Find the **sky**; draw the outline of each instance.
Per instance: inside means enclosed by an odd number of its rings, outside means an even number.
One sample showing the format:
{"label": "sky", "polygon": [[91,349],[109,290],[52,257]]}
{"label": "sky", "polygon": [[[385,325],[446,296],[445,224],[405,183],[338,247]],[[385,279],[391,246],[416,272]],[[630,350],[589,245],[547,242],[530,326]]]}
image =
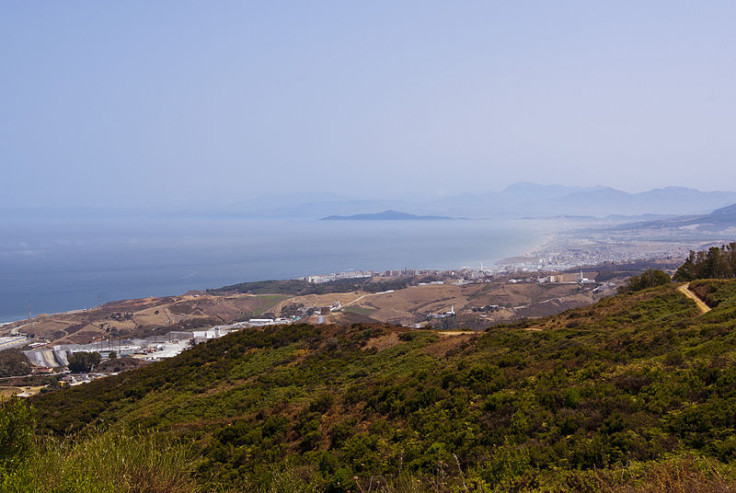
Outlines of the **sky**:
{"label": "sky", "polygon": [[63,1],[0,1],[0,207],[141,207],[219,206],[270,194],[326,193],[365,198],[423,198],[470,192],[497,191],[518,181],[586,186],[607,185],[633,192],[672,185],[711,190],[736,190],[736,1],[522,1],[365,1],[129,1],[121,2]]}

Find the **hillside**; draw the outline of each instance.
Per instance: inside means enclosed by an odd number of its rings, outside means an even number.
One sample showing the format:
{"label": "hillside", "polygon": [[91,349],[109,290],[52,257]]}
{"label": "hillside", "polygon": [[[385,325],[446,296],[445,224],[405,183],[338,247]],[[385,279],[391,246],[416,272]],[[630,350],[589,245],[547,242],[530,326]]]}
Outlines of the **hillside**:
{"label": "hillside", "polygon": [[[455,334],[421,331],[377,325],[327,326],[298,325],[240,332],[196,347],[173,359],[75,388],[33,398],[40,430],[56,434],[98,429],[153,430],[193,442],[199,461],[195,476],[201,485],[217,484],[224,488],[273,487],[286,478],[315,486],[311,491],[358,491],[378,479],[403,491],[429,491],[441,475],[448,488],[472,485],[479,491],[545,488],[594,491],[648,484],[655,473],[681,482],[691,472],[701,488],[724,480],[732,492],[731,464],[736,458],[736,367],[736,335],[731,331],[736,317],[736,281],[699,281],[692,286],[714,309],[704,315],[673,285],[605,299],[593,306],[534,321],[492,327],[482,334]],[[400,489],[408,477],[417,482],[415,489]]]}
{"label": "hillside", "polygon": [[618,231],[635,230],[670,230],[673,232],[686,232],[692,234],[696,232],[704,233],[711,232],[728,232],[736,227],[736,203],[728,206],[717,209],[708,214],[695,215],[691,215],[660,220],[629,223],[611,228]]}
{"label": "hillside", "polygon": [[243,318],[259,316],[287,297],[280,294],[215,296],[202,294],[187,295],[114,301],[94,308],[63,313],[38,315],[32,319],[7,324],[2,327],[0,334],[5,335],[18,331],[32,335],[36,341],[47,341],[52,344],[84,344],[110,338],[131,337],[145,337],[174,330],[190,330],[238,321]]}
{"label": "hillside", "polygon": [[[454,306],[457,313],[456,324],[484,329],[489,323],[558,313],[568,308],[589,305],[605,294],[594,290],[594,285],[560,284],[540,285],[536,283],[509,284],[502,278],[489,282],[477,282],[456,286],[449,282],[439,285],[418,285],[421,278],[405,276],[388,278],[346,279],[315,285],[301,280],[250,282],[198,294],[116,301],[85,310],[37,316],[32,319],[8,324],[0,328],[0,335],[8,335],[18,331],[33,335],[35,342],[44,341],[50,346],[60,344],[78,344],[134,337],[145,337],[176,331],[191,331],[263,316],[301,316],[306,321],[318,322],[318,316],[306,317],[310,308],[329,307],[338,302],[343,306],[342,310],[327,315],[327,322],[337,324],[367,322],[380,322],[411,325],[425,321],[429,314],[443,312]],[[487,313],[472,310],[489,305],[502,305],[503,309]]]}

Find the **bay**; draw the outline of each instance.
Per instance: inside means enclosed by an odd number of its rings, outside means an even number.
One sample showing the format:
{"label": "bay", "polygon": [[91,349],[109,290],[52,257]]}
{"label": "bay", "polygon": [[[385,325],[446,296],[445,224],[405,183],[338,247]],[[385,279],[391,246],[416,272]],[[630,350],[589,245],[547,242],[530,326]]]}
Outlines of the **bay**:
{"label": "bay", "polygon": [[454,269],[464,266],[478,267],[481,261],[486,265],[506,257],[519,254],[541,243],[548,233],[549,226],[524,221],[466,220],[438,221],[343,221],[224,219],[117,219],[108,220],[0,221],[0,323],[26,318],[30,309],[33,314],[58,312],[91,307],[112,300],[181,294],[189,290],[214,288],[246,281],[298,278],[306,275],[355,270],[382,270],[407,268]]}

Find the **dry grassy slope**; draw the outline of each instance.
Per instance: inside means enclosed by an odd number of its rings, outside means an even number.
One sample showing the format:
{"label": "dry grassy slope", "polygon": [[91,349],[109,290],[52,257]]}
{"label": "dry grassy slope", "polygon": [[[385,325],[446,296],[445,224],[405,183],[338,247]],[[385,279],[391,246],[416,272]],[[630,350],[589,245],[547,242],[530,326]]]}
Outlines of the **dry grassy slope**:
{"label": "dry grassy slope", "polygon": [[273,295],[241,295],[224,297],[205,295],[185,295],[165,298],[150,298],[113,302],[87,310],[50,315],[41,315],[34,318],[31,323],[27,321],[18,322],[3,327],[3,335],[18,327],[24,333],[35,334],[38,339],[47,339],[55,344],[74,343],[89,343],[104,337],[131,336],[142,336],[173,330],[183,330],[223,323],[231,323],[244,316],[257,316],[270,309],[285,297]]}
{"label": "dry grassy slope", "polygon": [[283,307],[293,304],[314,307],[330,306],[337,301],[348,308],[356,308],[375,321],[397,323],[410,323],[420,314],[432,313],[449,310],[452,305],[457,309],[468,304],[468,298],[461,287],[450,285],[430,285],[426,286],[415,286],[393,292],[377,293],[356,292],[315,295],[296,296],[283,301],[274,306],[273,310],[277,315]]}
{"label": "dry grassy slope", "polygon": [[319,307],[332,306],[334,302],[339,301],[343,306],[363,296],[371,296],[369,293],[358,291],[345,293],[332,293],[319,295],[313,294],[301,296],[291,296],[275,304],[271,310],[274,314],[278,315],[285,306],[292,305],[302,305],[307,308],[314,307]]}
{"label": "dry grassy slope", "polygon": [[357,307],[375,309],[369,316],[382,322],[391,322],[395,321],[408,322],[422,318],[428,314],[448,311],[452,305],[458,314],[469,312],[475,307],[490,305],[500,305],[512,308],[489,314],[489,320],[506,320],[519,316],[532,317],[550,315],[574,307],[578,307],[593,303],[598,299],[590,290],[581,290],[579,286],[570,284],[560,285],[519,284],[490,283],[492,284],[474,284],[462,286],[446,285],[419,286],[392,293],[368,296],[356,303]]}
{"label": "dry grassy slope", "polygon": [[378,293],[354,292],[299,296],[277,295],[250,295],[242,294],[225,296],[191,295],[116,301],[88,310],[35,317],[32,325],[25,321],[4,326],[1,335],[15,328],[57,344],[94,342],[104,337],[143,336],[175,330],[188,330],[236,321],[243,318],[257,317],[267,312],[277,315],[287,306],[323,307],[338,302],[349,309],[341,313],[328,314],[329,323],[357,323],[375,321],[397,324],[410,324],[425,319],[428,314],[446,312],[453,306],[460,317],[481,317],[471,309],[487,305],[503,305],[506,309],[485,314],[484,321],[492,322],[524,317],[544,316],[592,303],[598,299],[588,290],[582,290],[577,284],[508,284],[501,282],[484,284],[415,286],[392,292]]}
{"label": "dry grassy slope", "polygon": [[495,304],[513,307],[517,307],[542,302],[550,299],[570,296],[576,294],[581,291],[578,284],[551,284],[521,283],[519,284],[487,284],[483,289],[476,292],[473,298],[474,304],[481,306],[485,304]]}
{"label": "dry grassy slope", "polygon": [[[300,304],[306,307],[331,306],[333,302],[337,301],[346,306],[346,311],[352,310],[375,321],[398,324],[408,324],[422,320],[429,314],[445,312],[453,306],[457,314],[478,317],[478,313],[472,313],[472,308],[490,305],[501,305],[509,308],[487,314],[487,321],[498,321],[509,320],[520,317],[535,317],[556,314],[567,309],[588,305],[600,298],[593,294],[590,288],[582,289],[576,284],[509,284],[500,283],[472,284],[461,286],[447,284],[441,285],[414,286],[407,289],[384,293],[369,293],[359,292],[301,296],[293,297],[276,305],[273,310],[277,314],[281,308],[291,304]],[[340,315],[330,313],[327,322],[341,323]]]}

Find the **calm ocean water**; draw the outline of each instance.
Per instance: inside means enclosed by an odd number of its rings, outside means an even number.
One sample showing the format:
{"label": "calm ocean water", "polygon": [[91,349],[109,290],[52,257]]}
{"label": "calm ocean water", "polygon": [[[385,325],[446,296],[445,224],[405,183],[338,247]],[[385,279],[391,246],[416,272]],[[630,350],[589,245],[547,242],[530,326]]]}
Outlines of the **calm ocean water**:
{"label": "calm ocean water", "polygon": [[542,241],[546,233],[541,226],[525,222],[507,222],[484,220],[433,221],[371,221],[363,222],[219,219],[211,220],[117,220],[104,221],[0,222],[0,323],[27,317],[30,305],[33,314],[57,312],[91,307],[112,300],[179,294],[194,289],[213,288],[245,281],[294,278],[314,274],[353,270],[378,270],[409,268],[453,268],[486,264],[526,251]]}

